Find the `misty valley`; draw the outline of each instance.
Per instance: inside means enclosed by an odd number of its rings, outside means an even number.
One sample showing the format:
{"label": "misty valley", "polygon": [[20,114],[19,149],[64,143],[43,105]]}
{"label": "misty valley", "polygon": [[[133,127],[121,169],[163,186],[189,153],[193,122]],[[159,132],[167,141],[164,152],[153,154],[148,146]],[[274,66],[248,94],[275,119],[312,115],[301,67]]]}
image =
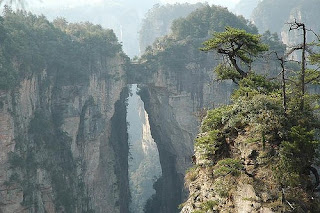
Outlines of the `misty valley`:
{"label": "misty valley", "polygon": [[320,116],[319,111],[320,85],[320,31],[319,18],[320,0],[212,0],[206,1],[140,0],[109,0],[79,1],[0,0],[2,14],[0,18],[0,213],[224,213],[276,213],[281,212],[320,213],[320,163]]}

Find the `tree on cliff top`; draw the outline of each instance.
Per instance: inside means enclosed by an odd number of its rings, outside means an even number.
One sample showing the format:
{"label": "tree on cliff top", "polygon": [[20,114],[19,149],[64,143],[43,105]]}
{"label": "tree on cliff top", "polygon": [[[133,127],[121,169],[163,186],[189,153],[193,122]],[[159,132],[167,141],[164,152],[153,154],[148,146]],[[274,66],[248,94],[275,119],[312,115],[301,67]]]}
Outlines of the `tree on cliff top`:
{"label": "tree on cliff top", "polygon": [[[230,27],[226,27],[226,32],[219,32],[215,33],[213,37],[203,43],[204,47],[200,49],[203,51],[209,51],[216,50],[220,54],[227,57],[227,62],[219,66],[216,70],[217,74],[220,79],[231,79],[235,82],[246,77],[248,72],[238,64],[240,62],[246,65],[250,72],[252,60],[263,52],[268,50],[267,45],[261,43],[261,36],[259,35],[248,33],[244,30],[234,28]],[[226,71],[222,73],[220,68],[222,68]],[[233,68],[230,66],[232,64]]]}
{"label": "tree on cliff top", "polygon": [[[319,95],[306,92],[304,102],[304,110],[300,109],[297,97],[301,96],[300,87],[293,81],[300,78],[299,74],[293,74],[292,80],[283,86],[287,88],[287,108],[282,107],[282,95],[279,83],[260,75],[237,68],[239,62],[249,65],[258,54],[266,50],[265,46],[260,43],[260,36],[252,35],[229,28],[225,33],[216,33],[214,37],[205,43],[204,51],[217,50],[218,54],[225,55],[229,63],[220,67],[218,75],[226,79],[238,80],[239,87],[233,91],[231,104],[210,110],[201,125],[201,133],[197,138],[195,144],[196,168],[192,171],[199,174],[193,176],[190,185],[192,189],[200,180],[201,170],[205,167],[205,174],[212,171],[213,193],[212,198],[220,197],[218,199],[209,201],[216,202],[215,211],[228,208],[221,199],[224,195],[227,201],[237,190],[237,183],[251,183],[256,192],[266,190],[273,198],[268,201],[274,208],[276,212],[282,211],[287,212],[320,212],[319,199],[314,193],[319,190],[319,176],[317,170],[312,166],[319,157],[318,148],[320,143],[319,136],[320,122],[318,118],[319,101]],[[320,64],[320,54],[316,53],[310,56],[310,61],[316,66]],[[192,208],[198,212],[207,212],[204,202]],[[320,78],[317,72],[313,72],[313,78],[305,78],[317,83]],[[248,159],[253,160],[255,167],[254,169],[246,163]],[[249,149],[254,150],[245,158],[243,154]],[[185,177],[192,177],[191,172]],[[261,185],[268,186],[262,190]],[[256,153],[256,157],[252,157],[252,153]]]}

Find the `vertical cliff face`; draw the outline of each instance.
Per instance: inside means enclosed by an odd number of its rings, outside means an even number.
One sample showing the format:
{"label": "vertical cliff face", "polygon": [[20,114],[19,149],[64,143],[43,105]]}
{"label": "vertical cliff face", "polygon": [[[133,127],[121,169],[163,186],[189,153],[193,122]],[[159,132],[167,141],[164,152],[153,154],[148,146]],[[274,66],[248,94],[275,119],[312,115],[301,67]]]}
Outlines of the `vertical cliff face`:
{"label": "vertical cliff face", "polygon": [[128,212],[129,191],[128,186],[128,147],[126,131],[126,73],[125,68],[128,64],[128,59],[122,51],[114,33],[99,26],[88,23],[70,24],[63,19],[59,19],[52,23],[43,16],[38,17],[21,11],[13,12],[10,8],[6,8],[0,20],[0,26],[4,41],[0,48],[0,56],[1,122],[0,211],[5,212],[51,212]]}
{"label": "vertical cliff face", "polygon": [[[309,32],[308,31],[307,38],[308,42],[310,42],[318,40],[314,33],[318,33],[320,29],[320,28],[316,20],[320,19],[320,16],[317,9],[318,8],[320,7],[320,3],[317,1],[312,1],[308,2],[304,1],[299,4],[298,6],[292,8],[288,17],[287,16],[285,22],[288,23],[292,23],[296,20],[298,22],[305,23],[306,27],[311,30],[313,30],[313,32]],[[287,44],[289,47],[300,44],[304,41],[303,40],[301,36],[301,32],[297,30],[291,31],[289,30],[290,26],[288,25],[284,25],[281,29],[281,35],[283,43]]]}
{"label": "vertical cliff face", "polygon": [[[319,8],[319,1],[313,0],[308,1],[302,0],[295,0],[289,1],[281,0],[277,1],[271,0],[262,0],[254,10],[252,16],[252,20],[259,30],[262,33],[268,30],[278,33],[281,37],[284,44],[286,44],[290,46],[299,44],[302,42],[300,37],[301,32],[297,31],[289,31],[290,26],[286,24],[296,21],[305,23],[308,29],[312,29],[315,33],[319,31],[319,27],[316,20],[320,19],[319,18],[319,14],[317,8]],[[315,40],[315,36],[311,33],[309,33],[309,41]]]}
{"label": "vertical cliff face", "polygon": [[187,193],[184,187],[184,177],[186,169],[191,166],[191,158],[193,154],[194,140],[199,129],[199,122],[206,110],[227,103],[233,87],[232,82],[220,82],[215,80],[213,69],[222,60],[216,54],[209,54],[199,51],[201,44],[213,32],[223,31],[226,25],[244,29],[250,32],[256,32],[256,28],[252,26],[242,17],[238,17],[228,12],[226,8],[205,6],[195,11],[185,18],[178,19],[171,27],[172,33],[158,40],[153,44],[152,48],[148,48],[140,61],[142,66],[136,70],[144,73],[137,77],[146,84],[141,89],[140,93],[149,117],[152,135],[158,146],[162,172],[162,176],[154,185],[157,194],[147,202],[146,212],[178,212],[178,205],[186,198]]}
{"label": "vertical cliff face", "polygon": [[[20,134],[28,132],[28,127],[35,109],[39,102],[39,95],[38,93],[39,89],[38,78],[34,76],[30,76],[28,79],[24,79],[21,83],[21,88],[14,92],[1,91],[1,167],[1,195],[0,197],[2,206],[1,207],[1,212],[15,212],[24,210],[20,204],[23,202],[23,189],[10,183],[20,179],[20,173],[13,173],[11,164],[8,161],[14,157],[12,155],[15,151],[15,147],[18,140],[27,140],[23,137],[18,137],[18,129],[22,129]],[[19,105],[26,106],[18,110],[16,109]],[[47,198],[48,202],[53,199],[49,195]],[[26,163],[19,159],[19,164]],[[49,203],[46,208],[52,208]],[[50,186],[47,191],[50,191]],[[40,175],[44,177],[44,174]]]}
{"label": "vertical cliff face", "polygon": [[[146,207],[147,212],[177,212],[179,203],[180,204],[187,194],[183,187],[185,170],[191,166],[191,157],[193,154],[193,142],[199,127],[199,117],[204,110],[220,104],[227,103],[232,88],[231,83],[222,83],[214,82],[212,68],[214,64],[211,59],[212,55],[208,55],[206,59],[203,63],[189,63],[184,67],[177,69],[169,68],[165,65],[154,74],[155,83],[148,86],[143,86],[140,93],[146,109],[149,115],[152,135],[158,146],[162,171],[162,176],[155,184],[156,194],[148,203]],[[190,62],[194,56],[191,51],[189,56]]]}
{"label": "vertical cliff face", "polygon": [[[128,198],[129,200],[127,165],[128,146],[126,133],[126,108],[125,101],[127,94],[124,73],[122,66],[125,61],[121,56],[106,59],[109,65],[99,67],[100,62],[96,60],[98,70],[89,76],[89,82],[84,82],[80,85],[61,85],[59,76],[53,75],[48,75],[45,71],[40,74],[28,76],[22,80],[18,88],[7,92],[1,91],[1,163],[0,167],[1,171],[1,192],[0,196],[2,212],[103,212],[128,212]],[[110,77],[119,74],[118,78]]]}
{"label": "vertical cliff face", "polygon": [[[68,134],[72,136],[72,142],[71,147],[74,159],[79,159],[81,167],[79,169],[83,176],[83,180],[87,188],[89,196],[92,200],[92,204],[97,212],[111,211],[122,212],[126,212],[127,208],[123,200],[128,198],[127,160],[128,149],[126,131],[126,111],[125,100],[127,95],[125,90],[126,84],[124,72],[121,67],[122,62],[120,58],[110,58],[108,61],[109,65],[99,74],[94,74],[90,76],[89,85],[83,86],[64,86],[57,96],[57,101],[61,108],[65,109],[63,112],[63,128]],[[119,79],[111,77],[119,74]],[[120,207],[125,209],[120,211]]]}

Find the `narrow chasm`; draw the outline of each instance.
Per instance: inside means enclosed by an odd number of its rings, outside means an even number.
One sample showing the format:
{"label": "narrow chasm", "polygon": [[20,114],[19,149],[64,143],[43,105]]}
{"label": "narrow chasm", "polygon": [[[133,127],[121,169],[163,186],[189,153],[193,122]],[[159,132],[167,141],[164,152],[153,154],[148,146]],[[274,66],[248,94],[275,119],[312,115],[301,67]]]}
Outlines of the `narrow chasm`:
{"label": "narrow chasm", "polygon": [[[127,213],[129,210],[129,206],[128,201],[130,198],[129,184],[128,175],[128,160],[127,162],[129,150],[128,141],[126,114],[126,109],[127,103],[126,103],[128,95],[128,88],[123,88],[125,89],[121,92],[120,99],[115,105],[115,111],[114,115],[111,120],[112,127],[111,130],[110,141],[114,150],[115,150],[116,156],[115,170],[118,182],[117,186],[119,191],[119,196],[115,203],[116,207],[120,210],[120,213]],[[108,155],[103,155],[104,158],[103,162],[108,162]]]}
{"label": "narrow chasm", "polygon": [[131,93],[128,99],[127,114],[129,145],[129,157],[128,161],[129,167],[129,186],[131,194],[131,201],[129,207],[130,212],[135,213],[143,213],[148,200],[154,196],[156,192],[152,185],[161,177],[162,173],[159,156],[157,145],[151,135],[148,113],[145,111],[144,104],[137,93],[138,89],[136,84],[131,85]]}

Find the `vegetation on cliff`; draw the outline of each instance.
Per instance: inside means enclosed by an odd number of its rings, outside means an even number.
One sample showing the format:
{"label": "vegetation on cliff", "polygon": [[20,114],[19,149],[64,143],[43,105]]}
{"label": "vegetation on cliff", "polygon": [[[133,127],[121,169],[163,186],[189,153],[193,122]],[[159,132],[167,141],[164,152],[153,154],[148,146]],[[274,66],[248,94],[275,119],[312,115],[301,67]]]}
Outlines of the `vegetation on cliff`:
{"label": "vegetation on cliff", "polygon": [[[94,130],[90,129],[90,141],[97,134],[99,125],[104,127],[101,120],[106,118],[99,114],[98,105],[92,96],[94,92],[87,94],[81,94],[90,83],[89,77],[96,74],[110,85],[120,81],[121,75],[117,72],[129,60],[121,50],[121,46],[112,30],[105,30],[101,26],[88,23],[71,24],[62,19],[57,19],[51,23],[43,16],[38,16],[22,11],[14,12],[7,6],[0,20],[0,90],[6,90],[8,99],[7,112],[13,121],[10,127],[15,130],[12,141],[14,148],[8,155],[7,179],[3,185],[7,191],[9,197],[15,196],[15,191],[19,192],[20,199],[12,198],[12,205],[20,206],[27,212],[43,212],[47,211],[64,212],[93,212],[96,207],[92,200],[94,199],[85,182],[86,163],[84,158],[78,157],[71,143],[74,138],[80,150],[83,146],[85,138],[84,127],[85,114],[90,110],[93,119],[89,123],[95,126]],[[126,156],[127,150],[126,126],[124,110],[125,106],[124,102],[126,91],[124,91],[115,107],[121,111],[115,111],[115,115],[111,122],[110,138],[117,152]],[[77,136],[67,134],[64,121],[66,115],[72,114],[80,120]],[[63,95],[70,87],[76,94],[67,97],[79,97],[80,103],[74,104],[77,109],[70,113],[70,105],[75,102],[68,102]],[[118,205],[125,210],[129,195],[128,188],[125,184],[119,187],[119,193],[122,195]],[[126,168],[127,164],[126,158],[121,158],[119,165],[114,166],[120,182],[126,183],[127,174],[122,176],[118,168]],[[23,91],[19,90],[20,81],[26,82],[30,79],[35,82],[28,85],[35,90]],[[111,86],[109,86],[106,92],[110,93]],[[29,101],[23,102],[24,97]],[[116,121],[122,122],[120,126]],[[44,194],[48,194],[47,200]],[[122,133],[117,134],[120,129]]]}
{"label": "vegetation on cliff", "polygon": [[170,34],[156,40],[152,46],[147,47],[146,51],[141,57],[139,62],[145,67],[146,71],[143,76],[150,75],[161,69],[168,72],[174,71],[177,76],[177,79],[183,79],[185,70],[192,69],[193,64],[198,64],[203,67],[207,58],[206,54],[202,53],[198,49],[202,42],[206,40],[213,32],[219,32],[223,31],[225,26],[238,27],[236,28],[244,29],[249,32],[255,33],[258,31],[255,27],[242,17],[237,16],[231,13],[225,8],[207,5],[197,9],[185,18],[180,18],[173,21]]}
{"label": "vegetation on cliff", "polygon": [[177,39],[183,39],[187,37],[196,38],[206,38],[215,32],[220,32],[225,30],[225,26],[229,26],[237,28],[244,29],[249,32],[253,33],[257,33],[257,28],[241,16],[237,16],[230,12],[226,8],[215,6],[208,6],[198,9],[187,17],[178,19],[174,21],[171,28],[173,36]]}
{"label": "vegetation on cliff", "polygon": [[107,57],[112,57],[122,52],[121,46],[112,30],[104,30],[101,26],[88,23],[72,24],[67,23],[64,19],[58,19],[51,23],[43,16],[38,16],[22,11],[13,12],[9,7],[5,7],[3,15],[0,19],[0,37],[1,41],[0,52],[0,89],[5,90],[11,89],[18,85],[20,79],[26,76],[41,73],[44,69],[49,74],[57,73],[61,78],[61,84],[68,83],[78,83],[88,79],[89,74],[97,70],[107,63]]}
{"label": "vegetation on cliff", "polygon": [[[147,47],[144,53],[139,60],[139,63],[142,64],[145,70],[143,77],[150,75],[160,69],[167,70],[175,70],[175,74],[178,75],[177,79],[182,79],[185,71],[194,64],[198,64],[202,66],[206,63],[208,56],[202,52],[198,50],[202,43],[215,33],[224,31],[226,26],[243,30],[253,34],[257,34],[257,28],[241,16],[236,16],[223,7],[206,5],[197,9],[185,18],[179,18],[173,21],[171,28],[171,33],[168,35],[157,39],[152,46]],[[273,34],[268,31],[262,35],[262,39],[266,44],[270,45],[270,50],[279,51],[284,51],[285,47],[281,42],[276,34]],[[269,61],[267,65],[275,67],[277,65]],[[266,64],[260,60],[258,66],[262,67],[262,63]],[[144,32],[140,35],[143,36]],[[216,58],[220,58],[218,55]],[[252,66],[256,66],[253,63]]]}
{"label": "vegetation on cliff", "polygon": [[[232,104],[208,111],[207,115],[201,124],[201,132],[196,140],[195,147],[196,166],[186,174],[186,182],[191,192],[190,198],[184,205],[182,212],[206,212],[210,210],[216,212],[226,208],[231,212],[236,208],[246,208],[244,212],[255,211],[290,212],[320,212],[319,199],[315,193],[319,184],[319,176],[313,164],[318,156],[317,154],[320,123],[317,115],[318,103],[318,95],[307,93],[301,97],[301,88],[303,83],[301,79],[302,71],[290,75],[290,80],[283,79],[287,84],[283,84],[278,80],[271,80],[250,70],[243,75],[242,70],[237,69],[239,61],[243,61],[243,54],[250,54],[256,48],[245,50],[241,55],[235,54],[235,50],[241,51],[246,42],[255,40],[257,45],[262,45],[258,36],[248,34],[242,30],[241,38],[250,38],[243,41],[237,37],[239,30],[227,28],[226,32],[218,33],[210,40],[204,43],[204,50],[217,50],[220,54],[225,54],[225,42],[232,42],[226,47],[232,49],[228,52],[235,58],[228,57],[226,63],[215,70],[222,79],[233,79],[237,76],[239,86],[232,95]],[[306,79],[319,79],[319,73],[315,70],[306,72]],[[314,54],[309,57],[313,64],[319,64],[319,54]],[[206,192],[211,195],[200,196]],[[201,183],[206,179],[206,185]],[[193,199],[193,206],[189,203]],[[220,39],[227,37],[232,39]],[[251,205],[246,206],[246,202]]]}
{"label": "vegetation on cliff", "polygon": [[139,35],[140,50],[144,53],[145,48],[153,43],[157,38],[167,35],[170,31],[170,27],[173,21],[178,18],[183,18],[198,8],[204,7],[206,5],[201,3],[193,4],[183,3],[185,4],[176,4],[172,5],[170,4],[162,5],[156,4],[148,11],[143,20]]}
{"label": "vegetation on cliff", "polygon": [[[264,51],[268,50],[267,45],[261,44],[260,39],[261,36],[248,33],[244,30],[240,30],[235,28],[226,27],[226,31],[221,33],[215,33],[213,38],[203,43],[204,47],[200,49],[204,51],[216,50],[220,54],[228,58],[216,68],[216,72],[218,75],[218,79],[222,80],[227,79],[232,79],[234,82],[247,76],[248,73],[242,68],[239,65],[237,61],[238,60],[247,66],[248,72],[252,71],[251,70],[251,65],[254,59],[255,58]],[[229,65],[225,63],[231,63],[232,67],[228,66]]]}

